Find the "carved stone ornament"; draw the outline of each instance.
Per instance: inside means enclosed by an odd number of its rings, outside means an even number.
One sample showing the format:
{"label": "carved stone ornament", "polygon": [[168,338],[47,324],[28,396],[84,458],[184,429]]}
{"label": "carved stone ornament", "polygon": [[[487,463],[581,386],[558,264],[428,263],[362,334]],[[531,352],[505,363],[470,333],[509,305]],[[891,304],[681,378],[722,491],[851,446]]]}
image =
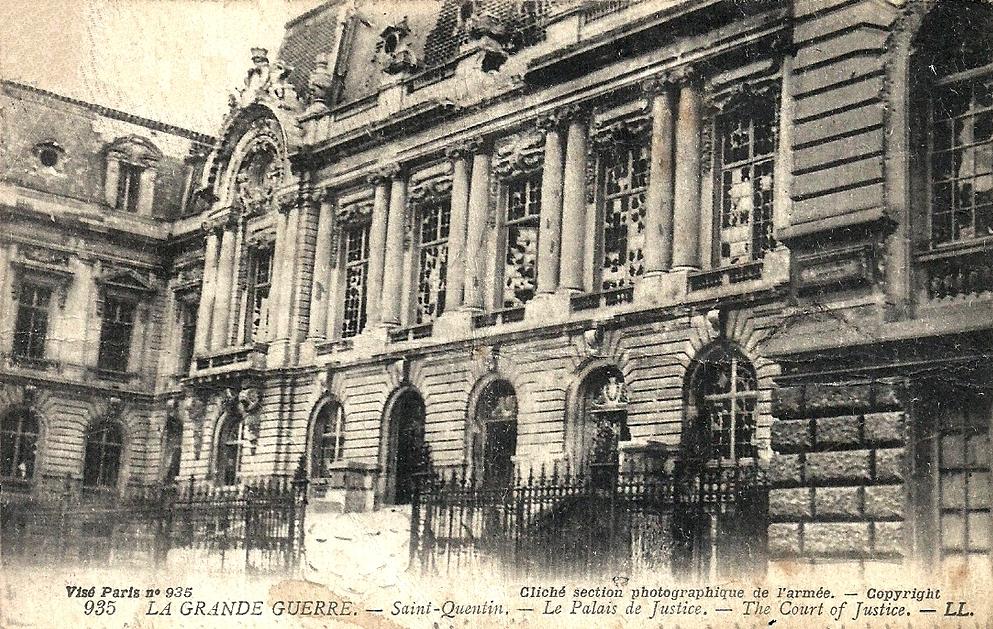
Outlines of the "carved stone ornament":
{"label": "carved stone ornament", "polygon": [[252,66],[247,72],[243,87],[237,89],[229,95],[229,105],[231,109],[243,108],[260,101],[270,102],[280,109],[296,111],[301,110],[301,104],[295,89],[287,80],[293,68],[280,62],[270,65],[267,48],[252,48]]}
{"label": "carved stone ornament", "polygon": [[43,263],[64,266],[68,265],[69,261],[69,254],[65,252],[51,250],[46,248],[26,245],[21,245],[19,250],[25,259]]}
{"label": "carved stone ornament", "polygon": [[308,110],[310,112],[322,111],[327,109],[334,77],[329,67],[329,59],[327,53],[318,53],[315,58],[315,66],[308,79],[308,91],[307,95],[310,106]]}
{"label": "carved stone ornament", "polygon": [[408,39],[410,31],[406,16],[400,21],[386,27],[380,34],[380,40],[377,45],[377,51],[381,56],[381,63],[384,72],[391,75],[414,72],[419,67],[418,59],[411,49]]}
{"label": "carved stone ornament", "polygon": [[592,410],[595,412],[612,412],[625,410],[628,400],[626,385],[615,375],[610,375],[599,391],[595,392],[592,401]]}
{"label": "carved stone ornament", "polygon": [[363,200],[349,203],[339,208],[335,215],[335,225],[344,227],[348,225],[359,224],[371,221],[374,205],[373,199],[365,199]]}
{"label": "carved stone ornament", "polygon": [[452,182],[449,177],[436,177],[417,184],[410,189],[408,196],[409,201],[414,204],[426,203],[431,201],[447,199],[451,195]]}
{"label": "carved stone ornament", "polygon": [[617,121],[612,123],[599,125],[593,130],[591,144],[595,151],[606,151],[611,150],[618,146],[626,147],[639,145],[645,142],[650,130],[650,125],[647,119],[641,119]]}
{"label": "carved stone ornament", "polygon": [[543,162],[544,135],[536,132],[523,132],[514,136],[508,141],[497,147],[494,155],[493,170],[497,177],[503,179],[508,179],[532,174],[540,170]]}
{"label": "carved stone ornament", "polygon": [[254,151],[246,156],[236,176],[236,197],[245,214],[250,215],[264,214],[272,205],[275,194],[282,177],[282,169],[275,151],[268,146]]}
{"label": "carved stone ornament", "polygon": [[225,404],[227,411],[235,413],[241,417],[248,432],[250,451],[254,455],[260,434],[261,418],[261,395],[258,389],[254,387],[246,387],[236,391],[230,388],[225,390]]}
{"label": "carved stone ornament", "polygon": [[207,408],[207,403],[200,395],[193,391],[189,391],[184,399],[183,408],[187,418],[193,429],[193,440],[194,456],[197,461],[201,458],[203,439]]}

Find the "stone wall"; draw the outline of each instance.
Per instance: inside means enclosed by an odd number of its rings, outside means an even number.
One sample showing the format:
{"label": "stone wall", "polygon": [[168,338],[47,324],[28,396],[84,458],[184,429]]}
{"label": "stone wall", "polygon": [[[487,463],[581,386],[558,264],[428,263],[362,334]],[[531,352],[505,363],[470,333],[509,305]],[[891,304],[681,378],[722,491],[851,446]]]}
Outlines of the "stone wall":
{"label": "stone wall", "polygon": [[874,562],[902,562],[909,549],[905,527],[906,510],[907,428],[906,415],[902,409],[899,382],[857,382],[790,386],[778,389],[773,398],[772,448],[774,452],[770,466],[769,527],[770,558],[774,562],[822,563],[835,562],[854,564],[861,569]]}

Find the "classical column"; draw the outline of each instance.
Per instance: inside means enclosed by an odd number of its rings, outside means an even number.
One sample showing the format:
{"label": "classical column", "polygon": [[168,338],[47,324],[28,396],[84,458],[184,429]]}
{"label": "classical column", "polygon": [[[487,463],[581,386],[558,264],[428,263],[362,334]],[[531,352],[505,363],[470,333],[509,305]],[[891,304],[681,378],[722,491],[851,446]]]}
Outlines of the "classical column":
{"label": "classical column", "polygon": [[290,207],[287,215],[286,230],[286,246],[284,250],[281,272],[278,278],[277,290],[281,293],[280,308],[277,312],[277,339],[289,339],[293,322],[292,312],[294,307],[293,301],[296,290],[296,270],[297,256],[301,254],[297,247],[301,210],[300,203],[294,201]]}
{"label": "classical column", "polygon": [[213,298],[215,294],[215,276],[217,264],[219,237],[213,226],[205,222],[202,227],[206,234],[206,244],[200,294],[200,299],[198,307],[198,315],[195,339],[195,352],[201,354],[208,351],[211,332],[211,316],[213,309]]}
{"label": "classical column", "polygon": [[390,183],[390,173],[384,170],[373,174],[368,177],[368,182],[374,186],[374,203],[370,228],[369,253],[370,251],[369,269],[366,288],[367,302],[366,309],[367,325],[374,325],[381,322],[381,311],[383,278],[384,274],[385,248],[388,222]]}
{"label": "classical column", "polygon": [[269,299],[268,329],[266,331],[266,340],[275,340],[278,336],[277,320],[281,311],[285,310],[284,293],[282,282],[283,269],[288,249],[286,239],[288,220],[288,211],[284,211],[284,207],[280,206],[275,218],[276,224],[276,235],[273,256],[272,278]]}
{"label": "classical column", "polygon": [[240,293],[239,280],[243,259],[245,228],[247,220],[245,216],[238,216],[234,234],[234,248],[233,261],[230,278],[230,293],[228,311],[228,323],[225,330],[227,343],[238,343],[238,335],[240,328],[240,323],[242,319],[239,297]]}
{"label": "classical column", "polygon": [[403,244],[405,225],[407,186],[404,173],[396,169],[393,174],[391,185],[389,211],[385,247],[385,256],[381,305],[381,323],[392,326],[399,325],[402,299],[401,291],[403,270]]}
{"label": "classical column", "polygon": [[585,290],[584,277],[584,270],[586,251],[586,170],[588,135],[588,113],[574,106],[562,114],[568,118],[562,200],[562,238],[560,258],[560,286],[565,289],[580,291]]}
{"label": "classical column", "polygon": [[700,267],[700,251],[699,238],[701,222],[700,173],[701,94],[692,73],[688,72],[682,78],[679,95],[679,101],[676,125],[676,160],[674,194],[674,234],[672,267],[678,269],[696,269]]}
{"label": "classical column", "polygon": [[221,349],[227,345],[227,335],[230,300],[232,269],[234,265],[234,246],[236,222],[229,216],[225,222],[220,241],[220,250],[215,281],[214,296],[215,300],[209,345],[212,350]]}
{"label": "classical column", "polygon": [[324,195],[319,201],[319,208],[311,295],[309,336],[316,339],[325,339],[327,334],[327,310],[332,307],[330,300],[332,289],[330,283],[331,263],[332,227],[334,208],[333,200]]}
{"label": "classical column", "polygon": [[644,250],[646,274],[664,272],[670,267],[672,259],[673,222],[674,138],[674,112],[675,96],[673,88],[667,75],[660,75],[643,81],[642,87],[651,102],[652,121],[649,183],[646,193],[646,245]]}
{"label": "classical column", "polygon": [[464,308],[481,311],[484,306],[484,295],[483,284],[485,277],[485,230],[488,217],[490,178],[490,156],[488,142],[477,140],[470,145],[473,156],[466,225],[464,299]]}
{"label": "classical column", "polygon": [[449,148],[446,154],[453,164],[453,176],[451,192],[451,214],[448,247],[445,312],[453,312],[462,305],[463,289],[467,272],[466,243],[469,196],[470,185],[469,176],[468,148],[463,146]]}
{"label": "classical column", "polygon": [[563,163],[562,141],[558,116],[551,114],[542,117],[538,122],[538,127],[545,132],[544,154],[541,187],[541,207],[538,244],[537,275],[539,293],[553,293],[559,286],[559,256],[561,243]]}

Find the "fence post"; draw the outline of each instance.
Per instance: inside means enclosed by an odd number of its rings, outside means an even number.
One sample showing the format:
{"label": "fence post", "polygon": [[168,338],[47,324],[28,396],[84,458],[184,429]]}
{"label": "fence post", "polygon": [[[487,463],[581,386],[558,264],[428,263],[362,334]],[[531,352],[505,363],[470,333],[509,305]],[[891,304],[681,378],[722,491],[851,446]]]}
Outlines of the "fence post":
{"label": "fence post", "polygon": [[[292,483],[291,499],[289,513],[290,517],[288,537],[289,548],[286,557],[286,565],[288,570],[293,563],[302,565],[300,559],[305,552],[306,531],[305,526],[306,513],[308,501],[308,488],[309,482],[306,468],[307,458],[306,453],[301,455]],[[297,517],[300,525],[295,529]]]}

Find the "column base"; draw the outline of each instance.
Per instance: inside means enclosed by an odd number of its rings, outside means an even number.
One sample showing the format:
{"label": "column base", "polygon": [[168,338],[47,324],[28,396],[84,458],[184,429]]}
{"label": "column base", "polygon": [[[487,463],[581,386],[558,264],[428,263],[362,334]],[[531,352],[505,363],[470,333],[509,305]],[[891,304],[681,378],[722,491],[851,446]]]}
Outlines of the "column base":
{"label": "column base", "polygon": [[299,353],[299,362],[303,364],[309,364],[314,362],[317,356],[316,349],[316,345],[326,341],[323,337],[308,337],[301,343]]}
{"label": "column base", "polygon": [[289,340],[284,338],[273,340],[268,343],[268,347],[266,355],[266,364],[268,368],[284,366],[288,364],[290,357],[290,345]]}
{"label": "column base", "polygon": [[570,301],[575,291],[561,289],[554,293],[539,293],[525,305],[525,321],[532,322],[547,322],[551,320],[563,320],[568,319],[571,313]]}
{"label": "column base", "polygon": [[473,317],[481,311],[473,309],[456,309],[458,310],[447,311],[434,321],[432,329],[432,337],[442,341],[462,339],[470,336],[473,329],[472,321]]}
{"label": "column base", "polygon": [[668,272],[656,272],[647,274],[640,279],[634,289],[634,303],[639,304],[644,304],[656,306],[667,306],[682,303],[686,299],[688,276],[691,270],[687,268],[669,270]]}
{"label": "column base", "polygon": [[762,279],[773,284],[779,284],[788,283],[790,279],[790,250],[781,244],[770,251],[766,252],[763,260]]}
{"label": "column base", "polygon": [[353,337],[353,348],[357,353],[368,355],[383,351],[388,341],[388,334],[396,325],[379,323],[368,327],[359,334]]}

